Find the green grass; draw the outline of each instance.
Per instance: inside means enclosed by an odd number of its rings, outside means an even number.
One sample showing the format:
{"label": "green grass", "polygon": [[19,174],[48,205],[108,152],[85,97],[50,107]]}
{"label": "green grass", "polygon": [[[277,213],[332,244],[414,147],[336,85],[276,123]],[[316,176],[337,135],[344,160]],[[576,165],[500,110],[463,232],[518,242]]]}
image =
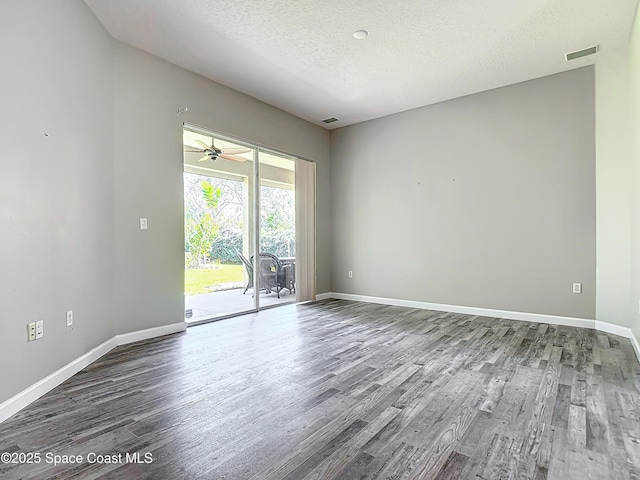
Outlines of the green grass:
{"label": "green grass", "polygon": [[210,287],[227,283],[243,283],[243,265],[227,265],[223,264],[204,269],[189,269],[185,270],[185,293],[188,295],[193,295],[207,293],[211,292]]}

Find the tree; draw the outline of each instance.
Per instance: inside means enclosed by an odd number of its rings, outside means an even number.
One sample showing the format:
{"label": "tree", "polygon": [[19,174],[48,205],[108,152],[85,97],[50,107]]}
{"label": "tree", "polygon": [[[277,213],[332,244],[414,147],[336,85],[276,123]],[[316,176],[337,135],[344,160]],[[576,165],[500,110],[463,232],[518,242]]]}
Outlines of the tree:
{"label": "tree", "polygon": [[[185,243],[186,261],[189,268],[197,268],[206,264],[211,258],[226,263],[239,263],[237,252],[243,248],[243,215],[246,190],[241,181],[184,173],[185,195]],[[260,247],[262,251],[272,253],[281,257],[291,257],[295,255],[295,191],[262,185],[261,190],[261,215],[260,222],[261,234]]]}
{"label": "tree", "polygon": [[280,188],[261,186],[261,193],[260,246],[262,251],[272,253],[280,257],[290,257],[295,256],[295,191]]}
{"label": "tree", "polygon": [[213,186],[208,180],[201,180],[200,185],[200,195],[194,195],[193,188],[187,190],[191,193],[185,196],[185,250],[187,254],[186,263],[191,268],[197,268],[207,265],[212,245],[220,229],[219,225],[215,222],[212,213],[217,209],[222,193],[221,188]]}
{"label": "tree", "polygon": [[190,268],[197,268],[206,266],[213,242],[218,234],[219,228],[214,222],[210,214],[206,213],[200,219],[190,218],[186,219],[185,227],[186,247],[189,254],[187,263]]}
{"label": "tree", "polygon": [[214,209],[217,208],[222,192],[221,188],[213,186],[212,184],[207,181],[203,181],[201,184],[201,191],[204,199],[208,208]]}

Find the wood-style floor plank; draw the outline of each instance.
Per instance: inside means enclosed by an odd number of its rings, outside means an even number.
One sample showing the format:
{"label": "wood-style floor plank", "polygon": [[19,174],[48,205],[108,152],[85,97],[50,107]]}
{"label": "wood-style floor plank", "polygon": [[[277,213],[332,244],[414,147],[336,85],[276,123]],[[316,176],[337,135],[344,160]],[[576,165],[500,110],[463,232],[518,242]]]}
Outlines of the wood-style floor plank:
{"label": "wood-style floor plank", "polygon": [[[458,479],[637,479],[640,474],[640,368],[629,340],[594,330],[346,301],[329,300],[303,305],[293,305],[191,328],[187,332],[117,348],[0,426],[0,452],[83,455],[81,463],[0,463],[1,479],[254,479],[259,480]],[[122,453],[123,460],[110,463],[87,461],[90,453],[115,456]],[[126,454],[150,459],[150,463],[126,461]]]}

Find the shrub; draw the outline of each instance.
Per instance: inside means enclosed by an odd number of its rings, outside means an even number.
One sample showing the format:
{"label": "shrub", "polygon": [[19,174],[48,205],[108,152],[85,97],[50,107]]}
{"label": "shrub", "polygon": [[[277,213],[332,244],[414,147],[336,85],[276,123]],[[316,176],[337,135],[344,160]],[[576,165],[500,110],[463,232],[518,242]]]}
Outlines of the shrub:
{"label": "shrub", "polygon": [[237,254],[238,251],[242,252],[243,247],[242,234],[241,232],[230,230],[226,230],[219,233],[216,239],[213,241],[210,252],[210,257],[215,261],[226,264],[239,264],[241,262]]}

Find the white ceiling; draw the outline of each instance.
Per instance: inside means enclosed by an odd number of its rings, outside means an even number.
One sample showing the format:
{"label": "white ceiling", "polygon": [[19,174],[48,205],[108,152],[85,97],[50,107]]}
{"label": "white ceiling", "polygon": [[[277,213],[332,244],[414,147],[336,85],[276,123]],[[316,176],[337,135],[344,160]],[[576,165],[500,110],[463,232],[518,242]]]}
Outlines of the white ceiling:
{"label": "white ceiling", "polygon": [[[600,44],[602,54],[628,44],[638,0],[243,0],[84,0],[113,37],[312,122],[330,129],[594,63],[598,56],[565,62],[564,53]],[[370,34],[365,40],[355,40],[352,35],[357,29],[366,29]],[[333,116],[341,121],[326,126],[320,120]]]}

